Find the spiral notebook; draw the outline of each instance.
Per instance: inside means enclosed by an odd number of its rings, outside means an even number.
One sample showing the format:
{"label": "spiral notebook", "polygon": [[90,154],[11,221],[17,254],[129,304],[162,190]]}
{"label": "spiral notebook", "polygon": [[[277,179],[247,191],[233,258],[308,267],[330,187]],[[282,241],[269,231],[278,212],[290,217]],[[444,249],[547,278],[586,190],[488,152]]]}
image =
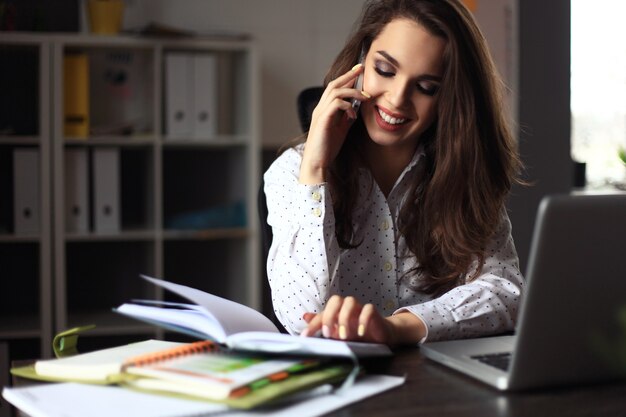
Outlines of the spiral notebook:
{"label": "spiral notebook", "polygon": [[272,358],[248,355],[243,355],[221,351],[214,342],[202,341],[128,359],[122,367],[124,374],[142,378],[126,378],[124,383],[135,388],[183,394],[213,400],[223,400],[229,398],[239,398],[254,390],[288,378],[292,375],[318,366],[320,362],[312,360],[304,360],[292,358]]}
{"label": "spiral notebook", "polygon": [[315,367],[321,362],[294,358],[273,358],[250,355],[243,355],[224,351],[213,341],[201,341],[187,344],[154,340],[145,341],[73,356],[65,358],[37,361],[34,366],[34,375],[20,375],[50,381],[65,381],[99,383],[116,383],[123,382],[139,388],[172,391],[212,399],[223,399],[229,397],[235,390],[238,397],[249,391],[252,386],[257,387],[286,378],[291,374]]}

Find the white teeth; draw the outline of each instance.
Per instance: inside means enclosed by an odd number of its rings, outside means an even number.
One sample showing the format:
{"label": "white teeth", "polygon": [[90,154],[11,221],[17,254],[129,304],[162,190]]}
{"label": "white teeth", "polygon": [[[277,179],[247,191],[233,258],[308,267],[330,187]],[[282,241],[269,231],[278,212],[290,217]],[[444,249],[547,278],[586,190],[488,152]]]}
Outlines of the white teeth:
{"label": "white teeth", "polygon": [[400,124],[406,121],[406,119],[402,118],[396,118],[392,117],[385,113],[379,108],[378,111],[382,119],[386,122],[393,125]]}

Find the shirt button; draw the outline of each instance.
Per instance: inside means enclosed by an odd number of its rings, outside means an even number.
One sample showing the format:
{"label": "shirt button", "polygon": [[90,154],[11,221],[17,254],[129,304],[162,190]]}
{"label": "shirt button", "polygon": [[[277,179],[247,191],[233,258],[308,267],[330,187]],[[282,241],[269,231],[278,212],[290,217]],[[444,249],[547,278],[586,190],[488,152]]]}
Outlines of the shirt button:
{"label": "shirt button", "polygon": [[387,220],[383,220],[381,223],[381,230],[388,230],[389,228],[389,222]]}
{"label": "shirt button", "polygon": [[312,199],[317,202],[320,202],[322,198],[321,194],[318,192],[316,191],[312,193]]}
{"label": "shirt button", "polygon": [[391,262],[388,261],[384,263],[384,269],[387,271],[391,271],[393,268],[393,266]]}
{"label": "shirt button", "polygon": [[394,301],[392,300],[388,300],[385,304],[385,309],[389,310],[394,309],[395,309],[396,305]]}
{"label": "shirt button", "polygon": [[317,208],[315,208],[312,210],[312,214],[317,217],[320,217],[322,213],[321,209]]}

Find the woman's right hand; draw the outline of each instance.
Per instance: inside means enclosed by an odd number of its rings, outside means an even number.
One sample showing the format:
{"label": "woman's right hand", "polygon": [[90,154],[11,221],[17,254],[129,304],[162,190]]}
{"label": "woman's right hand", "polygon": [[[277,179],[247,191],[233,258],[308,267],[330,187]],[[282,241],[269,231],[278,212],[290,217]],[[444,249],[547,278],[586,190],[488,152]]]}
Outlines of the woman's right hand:
{"label": "woman's right hand", "polygon": [[349,71],[328,84],[312,114],[312,119],[304,151],[299,180],[302,184],[318,184],[326,181],[326,171],[339,152],[345,140],[348,130],[358,115],[352,107],[350,99],[366,100],[371,97],[363,92],[352,88],[356,79],[364,70],[363,65],[359,64]]}

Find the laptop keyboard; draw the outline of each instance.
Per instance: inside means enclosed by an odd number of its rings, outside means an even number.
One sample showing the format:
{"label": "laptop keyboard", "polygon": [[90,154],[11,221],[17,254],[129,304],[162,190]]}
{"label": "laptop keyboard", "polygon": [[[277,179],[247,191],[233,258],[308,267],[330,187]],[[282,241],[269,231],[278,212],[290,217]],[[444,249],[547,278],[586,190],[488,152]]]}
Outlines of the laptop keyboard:
{"label": "laptop keyboard", "polygon": [[502,353],[497,353],[471,356],[471,358],[504,371],[508,370],[511,358],[511,352],[506,352]]}

